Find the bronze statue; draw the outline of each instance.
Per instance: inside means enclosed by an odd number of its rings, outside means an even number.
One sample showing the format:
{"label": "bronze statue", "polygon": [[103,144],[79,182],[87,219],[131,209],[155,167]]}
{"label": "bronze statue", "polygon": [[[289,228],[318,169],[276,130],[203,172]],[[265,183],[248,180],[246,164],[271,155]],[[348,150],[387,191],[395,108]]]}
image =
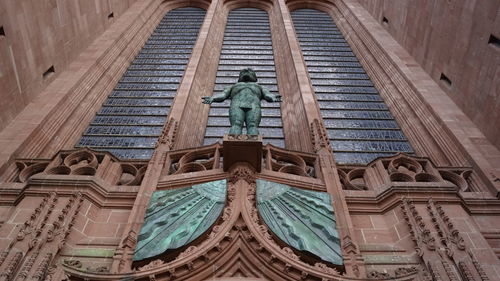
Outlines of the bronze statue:
{"label": "bronze statue", "polygon": [[212,97],[202,97],[204,104],[210,104],[213,102],[222,102],[229,98],[231,99],[229,114],[231,128],[229,132],[230,135],[241,135],[244,123],[246,124],[247,134],[250,135],[259,135],[258,127],[261,119],[261,107],[260,102],[262,98],[269,102],[281,102],[281,96],[272,94],[268,90],[257,83],[257,77],[255,72],[251,68],[246,68],[241,71],[239,75],[238,83],[235,84],[225,89],[222,93],[213,95]]}

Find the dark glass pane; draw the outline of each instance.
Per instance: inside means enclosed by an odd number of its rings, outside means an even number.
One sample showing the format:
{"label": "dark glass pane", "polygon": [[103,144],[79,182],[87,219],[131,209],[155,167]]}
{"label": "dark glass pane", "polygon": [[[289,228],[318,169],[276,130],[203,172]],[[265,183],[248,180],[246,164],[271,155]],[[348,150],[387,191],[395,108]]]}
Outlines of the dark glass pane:
{"label": "dark glass pane", "polygon": [[387,140],[406,140],[404,134],[399,130],[366,130],[344,129],[329,129],[328,133],[330,140],[352,140],[356,139]]}
{"label": "dark glass pane", "polygon": [[157,139],[161,132],[174,97],[180,82],[206,12],[198,8],[181,8],[169,11],[129,67],[91,123],[76,146],[81,147],[90,147],[101,150],[109,151],[119,158],[126,159],[149,159],[153,152]]}
{"label": "dark glass pane", "polygon": [[125,135],[132,136],[136,135],[147,136],[156,136],[160,135],[162,130],[162,126],[151,126],[147,127],[137,126],[98,126],[95,125],[88,127],[84,134],[88,136],[91,135],[114,135],[118,136]]}
{"label": "dark glass pane", "polygon": [[413,153],[413,150],[380,96],[346,41],[328,14],[320,11],[309,9],[300,9],[292,12],[292,18],[320,108],[321,113],[330,139],[336,161],[342,164],[365,164],[378,157],[392,155],[399,152]]}
{"label": "dark glass pane", "polygon": [[111,147],[109,148],[118,147],[122,148],[133,147],[143,147],[154,148],[157,138],[158,137],[119,137],[111,136],[113,137],[93,136],[83,136],[77,146],[86,147]]}

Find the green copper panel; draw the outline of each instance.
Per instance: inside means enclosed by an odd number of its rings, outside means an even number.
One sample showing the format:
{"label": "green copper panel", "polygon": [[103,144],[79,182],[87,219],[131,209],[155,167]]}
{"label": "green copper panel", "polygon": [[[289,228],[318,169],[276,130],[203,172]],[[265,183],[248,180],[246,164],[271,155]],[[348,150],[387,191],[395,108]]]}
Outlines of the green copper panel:
{"label": "green copper panel", "polygon": [[154,192],[150,201],[149,206],[146,212],[145,219],[138,238],[138,242],[134,256],[134,260],[140,260],[156,256],[163,253],[169,249],[176,249],[186,245],[196,239],[213,225],[222,212],[226,198],[226,180],[219,180],[188,187]]}
{"label": "green copper panel", "polygon": [[309,191],[291,187],[287,185],[257,179],[257,207],[260,215],[264,221],[269,227],[280,239],[296,249],[303,251],[307,251],[326,261],[339,265],[343,264],[341,253],[339,236],[336,227],[336,223],[329,193]]}

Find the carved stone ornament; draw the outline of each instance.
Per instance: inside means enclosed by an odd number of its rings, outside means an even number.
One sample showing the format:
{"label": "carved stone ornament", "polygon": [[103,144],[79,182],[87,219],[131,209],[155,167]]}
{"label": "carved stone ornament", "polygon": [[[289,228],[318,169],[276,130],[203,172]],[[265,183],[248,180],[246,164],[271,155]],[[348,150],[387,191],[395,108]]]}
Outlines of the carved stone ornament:
{"label": "carved stone ornament", "polygon": [[229,182],[234,183],[235,183],[240,180],[243,180],[250,184],[254,183],[256,179],[256,173],[254,169],[249,165],[245,163],[240,163],[242,164],[237,165],[230,170],[229,173],[230,173]]}
{"label": "carved stone ornament", "polygon": [[153,269],[161,266],[166,263],[164,261],[160,259],[156,259],[144,266],[138,268],[139,271],[145,271]]}
{"label": "carved stone ornament", "polygon": [[207,171],[209,170],[221,168],[221,146],[218,142],[214,144],[194,149],[190,149],[168,152],[168,160],[165,165],[166,175],[175,175],[187,173]]}
{"label": "carved stone ornament", "polygon": [[408,268],[404,267],[400,267],[402,268],[397,268],[394,272],[395,277],[399,277],[408,275],[414,273],[418,272],[420,270],[416,267],[410,267]]}
{"label": "carved stone ornament", "polygon": [[[222,158],[223,150],[221,144],[217,143],[193,149],[187,149],[168,152],[163,174],[166,176],[208,171],[223,168]],[[268,144],[259,148],[263,157],[258,163],[262,162],[262,169],[266,169],[270,171],[295,175],[304,177],[321,178],[317,155],[313,154],[287,150]],[[224,159],[227,157],[224,154]],[[258,159],[254,159],[256,162]]]}
{"label": "carved stone ornament", "polygon": [[390,274],[385,272],[374,271],[370,271],[368,274],[368,278],[373,279],[379,279],[377,280],[383,279],[387,279],[391,278]]}
{"label": "carved stone ornament", "polygon": [[109,268],[105,266],[101,266],[97,267],[94,268],[92,267],[87,267],[86,270],[87,272],[100,273],[105,273],[109,272]]}
{"label": "carved stone ornament", "polygon": [[329,142],[328,134],[326,130],[319,120],[315,118],[311,124],[310,123],[312,141],[314,148],[316,152],[323,148],[327,149],[331,152],[332,151]]}
{"label": "carved stone ornament", "polygon": [[178,122],[176,121],[171,117],[170,117],[168,121],[164,126],[161,134],[157,142],[157,146],[161,144],[167,145],[168,149],[172,149],[174,145],[176,135],[177,135],[178,126]]}
{"label": "carved stone ornament", "polygon": [[290,151],[267,144],[264,150],[265,164],[265,168],[269,170],[284,173],[292,174],[305,177],[319,178],[319,170],[317,156],[314,154],[303,153]]}
{"label": "carved stone ornament", "polygon": [[81,261],[72,259],[69,260],[65,259],[64,261],[63,259],[63,264],[67,265],[69,267],[78,268],[82,268],[83,265]]}
{"label": "carved stone ornament", "polygon": [[[98,177],[112,185],[140,185],[144,176],[148,162],[140,161],[121,161],[107,152],[97,151],[87,148],[80,148],[80,149],[60,151],[52,160],[17,159],[16,164],[17,168],[13,174],[9,176],[9,181],[24,183],[36,175],[56,175],[91,176]],[[114,172],[120,177],[104,177],[100,172],[108,169],[118,169]],[[114,163],[120,163],[117,168],[112,167]],[[104,161],[104,159],[109,159],[109,161]]]}
{"label": "carved stone ornament", "polygon": [[[441,205],[430,198],[427,203],[426,209],[431,219],[430,220],[436,230],[435,234],[428,229],[427,224],[419,213],[414,203],[407,199],[403,200],[401,206],[403,216],[410,230],[410,236],[415,245],[415,248],[421,259],[421,264],[426,272],[430,274],[434,280],[462,280],[458,277],[457,272],[467,280],[475,280],[475,276],[479,276],[483,281],[488,279],[482,267],[477,261],[472,253],[468,251],[463,239],[457,230]],[[408,269],[399,269],[395,273],[399,275],[408,272]],[[415,270],[411,267],[411,273]]]}
{"label": "carved stone ornament", "polygon": [[429,159],[406,155],[402,153],[391,157],[380,157],[368,164],[364,167],[341,165],[338,170],[342,185],[344,190],[378,190],[387,186],[411,182],[413,187],[429,187],[429,183],[435,183],[436,187],[455,189],[459,191],[473,191],[467,180],[471,174],[471,169],[466,167],[461,168],[457,167],[451,169],[445,168],[437,168]]}
{"label": "carved stone ornament", "polygon": [[240,277],[263,278],[270,280],[335,280],[340,281],[367,280],[367,277],[343,276],[340,272],[342,268],[337,268],[313,255],[309,255],[304,259],[304,253],[284,244],[272,236],[271,231],[261,219],[256,207],[256,185],[253,181],[254,172],[243,169],[234,172],[234,177],[240,179],[248,178],[250,173],[252,178],[250,185],[247,180],[233,180],[228,183],[227,200],[226,205],[215,225],[207,233],[205,239],[193,242],[182,252],[176,252],[166,255],[161,255],[146,263],[135,262],[132,269],[117,274],[93,272],[84,272],[65,265],[65,272],[78,279],[93,278],[120,280],[124,278],[150,280],[151,276],[157,280],[187,279],[202,273],[205,279],[231,277],[234,272],[238,272]]}
{"label": "carved stone ornament", "polygon": [[137,234],[135,231],[131,230],[130,230],[126,238],[124,238],[121,244],[121,248],[127,248],[132,249],[136,246],[137,242]]}

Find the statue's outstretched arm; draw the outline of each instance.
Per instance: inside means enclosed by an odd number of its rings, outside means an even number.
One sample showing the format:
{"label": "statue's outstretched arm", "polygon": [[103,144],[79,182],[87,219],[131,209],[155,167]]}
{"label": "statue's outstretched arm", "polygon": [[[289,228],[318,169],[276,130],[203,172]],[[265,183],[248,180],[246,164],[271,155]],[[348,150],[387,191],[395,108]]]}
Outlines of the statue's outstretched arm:
{"label": "statue's outstretched arm", "polygon": [[220,93],[216,94],[210,97],[204,96],[206,97],[202,97],[203,103],[206,104],[210,104],[213,102],[222,102],[229,98],[231,90],[232,87],[226,87],[222,93]]}
{"label": "statue's outstretched arm", "polygon": [[277,95],[270,93],[270,91],[264,87],[261,86],[261,89],[263,96],[264,99],[269,102],[281,102],[281,95]]}

